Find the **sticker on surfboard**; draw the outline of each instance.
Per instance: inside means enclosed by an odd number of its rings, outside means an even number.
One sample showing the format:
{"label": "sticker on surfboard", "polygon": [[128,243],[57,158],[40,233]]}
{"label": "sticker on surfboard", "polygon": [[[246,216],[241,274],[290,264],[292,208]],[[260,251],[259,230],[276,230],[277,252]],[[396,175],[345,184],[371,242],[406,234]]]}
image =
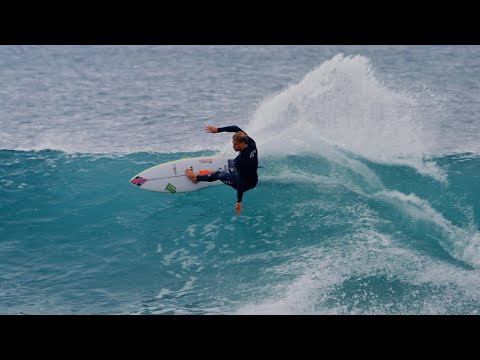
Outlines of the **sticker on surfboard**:
{"label": "sticker on surfboard", "polygon": [[175,185],[174,187],[171,183],[170,183],[168,183],[165,188],[165,190],[170,191],[168,192],[175,193],[176,191]]}
{"label": "sticker on surfboard", "polygon": [[137,186],[141,186],[146,182],[149,180],[143,178],[139,176],[135,176],[134,178],[130,180],[130,183]]}

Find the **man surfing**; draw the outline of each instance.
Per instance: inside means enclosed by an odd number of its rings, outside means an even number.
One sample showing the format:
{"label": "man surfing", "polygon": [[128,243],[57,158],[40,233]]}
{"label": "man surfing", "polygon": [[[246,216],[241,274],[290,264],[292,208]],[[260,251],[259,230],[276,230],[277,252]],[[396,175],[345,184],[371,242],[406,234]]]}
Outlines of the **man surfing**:
{"label": "man surfing", "polygon": [[233,149],[240,153],[234,160],[234,168],[229,171],[225,171],[219,170],[215,172],[203,175],[195,174],[192,170],[187,168],[185,171],[186,176],[194,183],[201,181],[205,181],[210,182],[219,180],[237,190],[237,200],[235,206],[235,211],[238,216],[241,210],[241,205],[243,193],[257,186],[258,178],[257,170],[258,166],[258,155],[255,141],[251,138],[242,130],[236,126],[219,127],[207,126],[205,129],[207,133],[230,132],[234,132],[232,139]]}

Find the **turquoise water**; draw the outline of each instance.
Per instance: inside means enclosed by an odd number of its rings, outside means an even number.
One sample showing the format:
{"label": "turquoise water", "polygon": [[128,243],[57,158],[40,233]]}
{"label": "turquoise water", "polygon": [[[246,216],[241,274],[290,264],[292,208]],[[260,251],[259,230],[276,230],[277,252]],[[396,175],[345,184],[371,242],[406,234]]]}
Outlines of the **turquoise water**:
{"label": "turquoise water", "polygon": [[[394,47],[276,46],[186,47],[164,46],[140,47],[0,47],[2,91],[0,155],[0,314],[477,314],[480,309],[480,195],[479,100],[475,92],[478,86],[479,47]],[[128,184],[132,176],[156,164],[184,157],[219,155],[236,156],[230,148],[230,134],[205,134],[204,125],[239,125],[257,141],[260,165],[258,186],[245,194],[241,216],[234,215],[235,191],[224,185],[184,194],[163,194],[145,191]],[[432,58],[438,59],[431,67],[424,64]]]}

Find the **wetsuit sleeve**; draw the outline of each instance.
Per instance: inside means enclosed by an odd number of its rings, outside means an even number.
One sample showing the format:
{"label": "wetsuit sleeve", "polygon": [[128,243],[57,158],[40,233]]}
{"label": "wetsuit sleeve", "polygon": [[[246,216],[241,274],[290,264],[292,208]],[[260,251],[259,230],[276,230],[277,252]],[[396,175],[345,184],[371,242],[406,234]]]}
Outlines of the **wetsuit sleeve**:
{"label": "wetsuit sleeve", "polygon": [[239,187],[238,185],[237,192],[237,202],[242,202],[243,194],[244,193],[242,185],[240,185]]}
{"label": "wetsuit sleeve", "polygon": [[242,132],[244,131],[237,126],[228,126],[226,127],[221,127],[217,128],[217,132],[235,132],[242,131]]}

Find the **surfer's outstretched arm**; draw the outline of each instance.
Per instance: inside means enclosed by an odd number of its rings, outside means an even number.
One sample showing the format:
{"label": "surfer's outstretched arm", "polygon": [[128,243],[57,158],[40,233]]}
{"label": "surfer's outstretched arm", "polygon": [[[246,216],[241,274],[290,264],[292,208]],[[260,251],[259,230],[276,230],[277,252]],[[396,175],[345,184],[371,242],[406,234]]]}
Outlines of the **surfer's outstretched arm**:
{"label": "surfer's outstretched arm", "polygon": [[218,131],[218,129],[216,127],[212,126],[207,126],[205,129],[207,133],[217,133]]}
{"label": "surfer's outstretched arm", "polygon": [[219,128],[212,126],[208,126],[204,129],[209,133],[228,132],[235,132],[242,131],[242,132],[244,131],[237,126],[235,126],[219,127]]}

